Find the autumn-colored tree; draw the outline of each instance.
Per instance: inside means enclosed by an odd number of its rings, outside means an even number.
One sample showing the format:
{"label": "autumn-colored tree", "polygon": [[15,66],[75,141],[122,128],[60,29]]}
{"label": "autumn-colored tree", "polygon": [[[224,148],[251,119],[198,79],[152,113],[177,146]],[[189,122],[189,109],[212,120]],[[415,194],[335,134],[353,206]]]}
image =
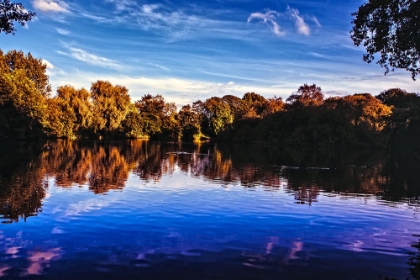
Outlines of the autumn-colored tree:
{"label": "autumn-colored tree", "polygon": [[247,109],[241,117],[242,118],[247,119],[262,118],[262,114],[267,105],[267,100],[262,96],[256,93],[252,92],[251,93],[247,93],[243,96],[242,100],[244,100],[248,106],[247,106],[246,110]]}
{"label": "autumn-colored tree", "polygon": [[46,72],[47,65],[40,59],[34,58],[30,52],[26,55],[21,51],[12,50],[4,54],[0,49],[0,73],[11,73],[14,71],[19,69],[24,71],[26,77],[32,81],[35,85],[36,89],[44,96],[48,96],[51,91],[51,87],[49,83],[49,78]]}
{"label": "autumn-colored tree", "polygon": [[75,134],[80,134],[90,128],[92,124],[92,106],[90,100],[90,93],[84,88],[80,89],[76,89],[69,85],[65,85],[67,86],[62,86],[57,89],[57,98],[61,99],[67,104],[68,104],[76,119],[74,125],[73,130]]}
{"label": "autumn-colored tree", "polygon": [[145,135],[156,135],[160,134],[164,137],[172,138],[174,139],[179,137],[177,135],[179,130],[177,120],[175,119],[176,111],[176,107],[174,103],[167,103],[161,95],[153,96],[149,94],[145,95],[139,100],[134,103],[139,112],[143,123],[144,131]]}
{"label": "autumn-colored tree", "polygon": [[91,85],[91,96],[93,108],[93,127],[94,131],[106,134],[111,134],[116,132],[121,129],[120,125],[125,118],[129,111],[131,103],[127,88],[119,85],[113,86],[110,82],[99,80]]}
{"label": "autumn-colored tree", "polygon": [[284,110],[285,105],[281,97],[278,97],[274,96],[273,98],[269,98],[265,104],[264,109],[261,114],[261,115],[263,118],[275,113],[279,112],[283,110]]}
{"label": "autumn-colored tree", "polygon": [[314,84],[311,85],[305,84],[304,85],[299,87],[297,94],[294,94],[289,97],[288,97],[286,101],[294,107],[317,106],[322,104],[324,99],[324,95],[322,93],[321,87],[319,87]]}

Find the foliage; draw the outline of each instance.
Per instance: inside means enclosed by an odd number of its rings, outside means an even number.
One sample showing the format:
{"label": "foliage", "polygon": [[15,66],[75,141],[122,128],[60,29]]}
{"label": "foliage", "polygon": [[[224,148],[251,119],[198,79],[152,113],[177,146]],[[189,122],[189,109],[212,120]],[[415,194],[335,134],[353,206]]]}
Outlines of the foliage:
{"label": "foliage", "polygon": [[110,82],[99,80],[91,85],[91,94],[93,110],[93,130],[102,134],[109,134],[114,133],[120,129],[121,129],[121,124],[125,118],[129,111],[131,101],[126,87],[118,85],[114,86]]}
{"label": "foliage", "polygon": [[11,3],[10,0],[0,0],[0,33],[3,32],[6,34],[12,33],[14,35],[16,30],[14,26],[15,21],[23,26],[34,17],[36,16],[36,13],[26,10],[21,3]]}
{"label": "foliage", "polygon": [[266,98],[254,92],[244,94],[243,98],[230,95],[208,98],[204,102],[200,100],[182,107],[178,113],[174,103],[166,102],[163,96],[146,94],[140,99],[132,103],[126,87],[99,80],[93,83],[90,91],[75,88],[69,85],[59,87],[55,95],[51,97],[45,65],[41,61],[21,52],[12,51],[0,56],[0,138],[21,139],[39,137],[67,138],[72,139],[80,137],[121,137],[153,139],[175,141],[186,141],[208,139],[225,142],[266,143],[302,149],[308,148],[325,150],[342,149],[349,147],[362,147],[366,148],[390,146],[420,151],[420,94],[406,92],[401,89],[390,89],[379,94],[376,98],[367,92],[341,97],[331,97],[325,100],[321,88],[314,84],[304,84],[284,102],[281,97]]}
{"label": "foliage", "polygon": [[34,82],[37,89],[43,96],[48,96],[51,91],[51,87],[49,84],[49,78],[46,72],[47,65],[40,59],[34,58],[29,52],[26,56],[22,51],[11,50],[5,54],[0,50],[0,73],[11,73],[19,69],[24,71],[27,78]]}
{"label": "foliage", "polygon": [[324,96],[320,87],[319,87],[314,84],[310,86],[306,84],[302,85],[304,86],[300,86],[296,94],[291,95],[286,101],[293,106],[317,106],[322,104],[323,102]]}
{"label": "foliage", "polygon": [[176,107],[174,103],[167,103],[161,95],[152,96],[148,94],[145,95],[139,100],[135,102],[135,106],[140,114],[143,124],[143,133],[147,135],[160,135],[164,134],[169,138],[173,140],[178,139],[179,128],[178,127],[177,120],[175,119],[176,111]]}
{"label": "foliage", "polygon": [[47,103],[45,98],[41,95],[36,87],[35,83],[28,78],[24,70],[19,69],[9,73],[0,73],[0,114],[2,121],[0,124],[0,135],[21,139],[26,138],[38,137],[42,135],[47,124]]}
{"label": "foliage", "polygon": [[368,2],[359,7],[358,11],[351,15],[355,17],[352,22],[353,26],[351,33],[351,38],[356,46],[363,45],[366,49],[366,53],[363,57],[364,61],[370,63],[375,60],[374,54],[379,54],[380,56],[376,63],[385,68],[385,74],[397,67],[411,72],[413,80],[420,72],[420,1],[414,0],[386,0],[382,1],[374,0],[368,0]]}

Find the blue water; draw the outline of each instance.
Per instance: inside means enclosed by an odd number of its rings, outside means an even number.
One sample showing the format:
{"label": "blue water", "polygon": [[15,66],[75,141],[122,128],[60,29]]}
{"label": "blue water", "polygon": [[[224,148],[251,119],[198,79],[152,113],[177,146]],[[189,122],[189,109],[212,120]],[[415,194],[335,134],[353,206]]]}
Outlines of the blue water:
{"label": "blue water", "polygon": [[[39,209],[30,215],[21,215],[15,221],[3,213],[4,224],[0,224],[0,277],[5,279],[23,277],[49,279],[251,279],[382,279],[415,279],[413,260],[416,256],[420,230],[418,206],[416,200],[405,197],[392,201],[374,193],[325,191],[313,177],[291,172],[290,166],[268,164],[265,170],[260,163],[252,163],[254,167],[233,162],[222,154],[215,154],[213,146],[207,154],[193,146],[181,148],[197,154],[170,154],[166,151],[178,151],[180,146],[159,146],[153,163],[145,164],[141,159],[150,156],[150,145],[143,151],[131,151],[138,156],[128,161],[129,149],[112,160],[112,148],[107,151],[98,166],[117,166],[111,173],[107,188],[99,192],[92,187],[94,164],[97,148],[86,148],[81,154],[92,153],[77,164],[73,161],[64,169],[65,157],[53,155],[61,144],[55,143],[42,148],[42,152],[31,163],[37,162],[45,192]],[[86,181],[80,184],[69,179],[65,185],[56,180],[65,173],[70,178],[69,171],[87,162]],[[317,170],[322,177],[335,176],[334,170]],[[291,188],[291,180],[301,180],[298,190]],[[5,199],[11,199],[10,191],[5,188]],[[251,170],[254,180],[244,179]],[[145,177],[150,165],[153,171]],[[301,199],[305,194],[312,199]],[[373,176],[367,180],[379,180]]]}

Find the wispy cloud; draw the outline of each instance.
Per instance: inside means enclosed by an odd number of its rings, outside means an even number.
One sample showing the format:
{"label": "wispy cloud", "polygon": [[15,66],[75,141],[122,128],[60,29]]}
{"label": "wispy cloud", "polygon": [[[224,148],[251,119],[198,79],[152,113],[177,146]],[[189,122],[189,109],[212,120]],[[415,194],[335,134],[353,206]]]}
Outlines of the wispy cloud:
{"label": "wispy cloud", "polygon": [[150,63],[149,62],[150,65],[163,70],[167,71],[171,70],[170,69],[164,66],[158,64]]}
{"label": "wispy cloud", "polygon": [[65,55],[86,63],[97,66],[101,67],[114,69],[117,70],[122,70],[123,66],[114,60],[99,56],[95,54],[90,53],[87,51],[79,48],[71,47],[65,47],[67,48],[69,52],[66,52],[58,51],[59,54]]}
{"label": "wispy cloud", "polygon": [[280,30],[280,26],[276,21],[277,19],[280,15],[280,13],[268,9],[264,12],[266,13],[255,12],[257,13],[251,13],[251,14],[248,18],[247,22],[249,23],[254,19],[258,19],[269,26],[274,34],[281,37],[285,35],[286,33],[285,32]]}
{"label": "wispy cloud", "polygon": [[68,13],[69,11],[69,7],[67,3],[63,1],[59,0],[33,0],[32,4],[35,9],[42,12],[49,13],[49,12],[56,13]]}
{"label": "wispy cloud", "polygon": [[322,26],[318,20],[315,16],[312,16],[311,19],[317,26],[318,27],[322,27]]}
{"label": "wispy cloud", "polygon": [[[309,36],[311,32],[309,25],[305,21],[303,17],[297,9],[293,8],[287,7],[286,12],[282,13],[268,9],[263,13],[259,12],[251,13],[247,20],[248,24],[254,19],[257,19],[269,26],[273,33],[280,37],[286,35],[286,31],[280,30],[280,26],[278,22],[280,18],[287,20],[287,19],[291,19],[294,21],[297,33],[302,35]],[[321,25],[315,16],[309,17],[319,28]]]}
{"label": "wispy cloud", "polygon": [[137,4],[135,3],[137,2],[130,0],[105,0],[105,2],[111,3],[115,4],[117,11],[125,11],[130,7]]}
{"label": "wispy cloud", "polygon": [[307,25],[302,16],[300,16],[300,14],[298,10],[293,8],[288,7],[287,10],[287,11],[291,17],[295,20],[295,24],[297,32],[300,34],[307,36],[309,36],[311,31],[309,26]]}
{"label": "wispy cloud", "polygon": [[69,35],[70,33],[70,31],[60,28],[56,28],[57,33],[61,34],[62,35]]}

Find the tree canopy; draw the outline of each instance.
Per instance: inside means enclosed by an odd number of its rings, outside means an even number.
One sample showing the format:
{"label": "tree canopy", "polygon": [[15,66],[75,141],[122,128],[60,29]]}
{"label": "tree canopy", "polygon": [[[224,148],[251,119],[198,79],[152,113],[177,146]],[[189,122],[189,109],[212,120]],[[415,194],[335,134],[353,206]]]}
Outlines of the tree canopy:
{"label": "tree canopy", "polygon": [[23,26],[35,16],[36,16],[36,13],[26,10],[21,3],[12,3],[8,0],[0,0],[0,33],[4,32],[6,34],[11,34],[9,33],[15,34],[16,30],[13,23],[17,22]]}
{"label": "tree canopy", "polygon": [[363,55],[363,59],[368,63],[374,62],[376,53],[380,56],[376,63],[385,68],[385,74],[397,68],[404,69],[411,72],[413,80],[420,72],[420,1],[416,0],[368,0],[368,2],[359,7],[358,11],[351,15],[355,17],[352,21],[353,27],[350,33],[353,41],[356,46],[363,45],[366,49],[366,54]]}

